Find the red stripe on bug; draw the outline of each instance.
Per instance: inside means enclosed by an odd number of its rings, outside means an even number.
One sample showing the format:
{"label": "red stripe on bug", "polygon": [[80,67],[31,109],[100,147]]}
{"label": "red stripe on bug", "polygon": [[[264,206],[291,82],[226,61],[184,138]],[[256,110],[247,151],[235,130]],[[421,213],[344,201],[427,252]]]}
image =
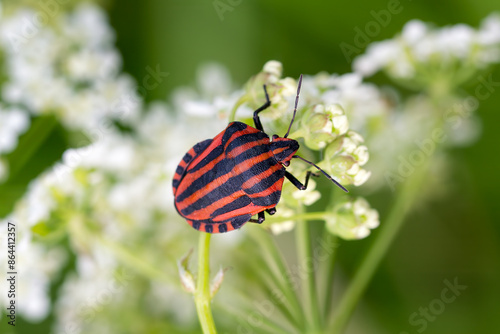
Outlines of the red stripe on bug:
{"label": "red stripe on bug", "polygon": [[[269,158],[271,153],[265,152],[260,155],[254,158],[248,159],[241,163],[237,165],[233,168],[233,173],[229,173],[221,176],[209,183],[204,188],[197,191],[182,201],[178,202],[176,201],[177,208],[181,211],[194,202],[198,199],[204,196],[213,191],[217,188],[222,184],[228,182],[231,178],[244,172],[251,168],[256,164]],[[181,193],[187,189],[187,188],[192,182],[187,186],[183,183],[178,187],[178,193]]]}

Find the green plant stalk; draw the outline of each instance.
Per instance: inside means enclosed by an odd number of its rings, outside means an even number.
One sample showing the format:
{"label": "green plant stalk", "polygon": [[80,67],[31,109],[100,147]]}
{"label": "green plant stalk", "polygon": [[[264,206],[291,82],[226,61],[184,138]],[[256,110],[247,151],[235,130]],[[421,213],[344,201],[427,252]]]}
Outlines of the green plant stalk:
{"label": "green plant stalk", "polygon": [[388,249],[401,227],[405,217],[413,203],[423,182],[428,169],[429,159],[424,165],[417,169],[404,184],[387,219],[383,225],[377,238],[368,251],[359,268],[342,298],[337,306],[337,311],[334,315],[329,325],[329,329],[328,333],[335,334],[341,334],[347,323],[349,318],[354,311],[355,307],[366,288],[381,261],[384,257]]}
{"label": "green plant stalk", "polygon": [[[282,324],[276,324],[275,321],[270,320],[268,317],[262,317],[262,323],[259,322],[258,333],[286,334],[297,333],[293,328],[284,328]],[[235,305],[228,305],[225,303],[218,303],[213,306],[221,311],[226,313],[229,317],[234,318],[235,325],[239,318],[240,320],[242,314],[248,314],[248,307],[255,308],[254,303],[249,306],[243,306],[239,303]],[[251,330],[244,332],[252,333]]]}
{"label": "green plant stalk", "polygon": [[[331,238],[330,241],[333,246],[332,252],[325,261],[326,262],[326,266],[324,274],[325,275],[324,290],[324,294],[322,302],[323,314],[323,318],[324,324],[328,324],[328,318],[331,313],[333,296],[334,284],[334,275],[336,260],[337,250],[339,239],[337,235],[333,234],[328,230],[325,222],[323,225],[322,237],[324,244],[328,244],[328,238]],[[330,202],[330,207],[334,207],[338,198],[337,194],[339,190],[334,187],[331,190],[329,202]]]}
{"label": "green plant stalk", "polygon": [[250,235],[262,250],[262,257],[265,262],[270,273],[273,277],[275,282],[281,290],[281,292],[286,299],[286,305],[299,323],[304,323],[304,318],[303,309],[296,293],[296,288],[294,283],[287,275],[290,271],[283,257],[274,240],[269,233],[259,227],[250,229]]}
{"label": "green plant stalk", "polygon": [[[316,286],[314,262],[314,258],[312,252],[309,227],[303,219],[296,219],[296,229],[297,251],[299,270],[299,275],[301,275],[302,288],[303,294],[303,299],[308,327],[306,333],[321,333],[321,315],[319,308]],[[303,207],[299,206],[297,211],[299,217],[303,212]],[[305,278],[302,279],[302,274],[305,273]]]}
{"label": "green plant stalk", "polygon": [[177,282],[170,276],[159,270],[156,267],[149,263],[144,261],[142,257],[130,251],[130,249],[108,238],[103,237],[102,233],[97,233],[89,230],[85,223],[83,216],[77,215],[72,211],[68,210],[62,215],[69,224],[67,228],[71,238],[80,238],[84,240],[97,240],[115,255],[120,263],[141,275],[150,279],[161,281],[174,286],[178,286]]}
{"label": "green plant stalk", "polygon": [[[331,311],[332,302],[333,294],[333,286],[336,257],[337,251],[336,246],[334,246],[332,253],[328,257],[326,265],[326,279],[324,283],[326,288],[324,289],[325,293],[323,297],[323,314],[326,324],[327,318]],[[326,231],[326,225],[323,232],[324,239],[326,239],[326,236],[332,236],[335,245],[338,242],[338,236],[331,234],[327,229]]]}
{"label": "green plant stalk", "polygon": [[231,122],[235,121],[236,116],[236,112],[239,107],[245,103],[250,100],[247,95],[245,95],[241,97],[240,98],[236,103],[230,113],[229,118],[229,122]]}
{"label": "green plant stalk", "polygon": [[211,234],[200,232],[198,255],[198,273],[196,290],[194,298],[200,324],[204,334],[217,334],[212,314],[211,307],[210,281],[209,255]]}
{"label": "green plant stalk", "polygon": [[158,280],[176,286],[178,286],[177,282],[175,281],[168,275],[159,270],[154,266],[149,263],[145,262],[141,257],[136,254],[132,253],[129,248],[125,247],[122,245],[113,241],[103,237],[99,234],[90,235],[92,238],[96,238],[113,253],[120,262],[124,265],[129,267],[137,272],[142,275],[151,279]]}

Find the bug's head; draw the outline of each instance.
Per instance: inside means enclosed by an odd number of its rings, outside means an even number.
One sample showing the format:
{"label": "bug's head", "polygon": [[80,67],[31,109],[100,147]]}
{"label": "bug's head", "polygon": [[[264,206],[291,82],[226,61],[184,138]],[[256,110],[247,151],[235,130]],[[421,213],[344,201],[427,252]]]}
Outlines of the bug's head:
{"label": "bug's head", "polygon": [[270,148],[273,154],[277,161],[281,163],[285,166],[288,166],[290,163],[290,161],[295,154],[299,148],[299,145],[297,141],[292,139],[280,137],[277,135],[273,135],[272,140],[270,144]]}

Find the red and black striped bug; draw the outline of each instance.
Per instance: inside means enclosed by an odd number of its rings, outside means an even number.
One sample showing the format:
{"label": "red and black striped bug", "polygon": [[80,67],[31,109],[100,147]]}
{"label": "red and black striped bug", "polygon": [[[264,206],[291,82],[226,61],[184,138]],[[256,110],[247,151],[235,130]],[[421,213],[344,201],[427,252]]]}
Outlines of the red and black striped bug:
{"label": "red and black striped bug", "polygon": [[[264,131],[258,114],[271,105],[266,87],[264,86],[266,102],[253,113],[255,128],[240,122],[233,122],[213,139],[208,139],[198,143],[188,151],[178,166],[173,181],[173,191],[176,210],[194,229],[210,233],[222,233],[237,229],[247,222],[262,223],[265,219],[264,211],[271,215],[277,212],[275,208],[279,201],[285,176],[299,190],[305,190],[312,172],[307,172],[304,185],[284,168],[289,166],[291,158],[298,158],[315,167],[344,191],[348,191],[319,167],[295,154],[299,148],[298,141],[287,138],[296,114],[302,80],[302,74],[299,80],[293,116],[286,134],[282,137],[273,134],[272,141]],[[252,215],[258,215],[258,219],[252,219]]]}

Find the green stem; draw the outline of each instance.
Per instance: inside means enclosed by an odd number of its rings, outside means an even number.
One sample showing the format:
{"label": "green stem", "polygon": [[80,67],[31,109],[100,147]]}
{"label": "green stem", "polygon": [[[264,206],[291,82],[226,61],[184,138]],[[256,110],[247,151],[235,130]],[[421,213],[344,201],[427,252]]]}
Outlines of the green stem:
{"label": "green stem", "polygon": [[[297,217],[303,214],[303,207],[299,205],[297,212],[300,213],[295,218],[297,223],[296,232],[299,271],[302,281],[303,300],[305,308],[305,313],[308,320],[308,333],[320,333],[321,325],[321,315],[319,308],[316,286],[314,259],[312,252],[309,226],[305,221]],[[306,276],[303,278],[303,273]]]}
{"label": "green stem", "polygon": [[217,334],[212,314],[211,307],[210,282],[209,255],[211,233],[202,233],[201,231],[199,240],[198,259],[198,272],[197,285],[195,295],[195,303],[201,327],[204,334]]}
{"label": "green stem", "polygon": [[87,224],[85,224],[85,217],[74,213],[74,211],[69,210],[62,213],[68,223],[67,229],[71,238],[81,238],[81,240],[97,240],[109,250],[113,253],[116,258],[125,266],[145,277],[177,286],[176,282],[170,276],[159,270],[154,266],[147,262],[139,255],[133,253],[129,248],[125,247],[121,244],[104,237],[103,237],[102,233],[95,233],[88,229]]}
{"label": "green stem", "polygon": [[244,95],[236,102],[229,116],[229,122],[233,122],[235,120],[236,112],[239,107],[240,106],[246,102],[250,100],[249,99],[247,96],[248,95]]}
{"label": "green stem", "polygon": [[405,217],[412,205],[424,180],[427,171],[428,161],[423,166],[414,172],[403,186],[387,219],[383,225],[377,238],[368,251],[359,268],[337,307],[337,312],[332,319],[330,324],[328,333],[337,334],[341,333],[346,325],[349,318],[354,310],[356,305],[374,274],[377,268],[402,225]]}
{"label": "green stem", "polygon": [[143,258],[137,255],[130,251],[130,248],[125,247],[120,244],[103,237],[100,235],[94,234],[90,237],[96,238],[105,246],[111,251],[113,252],[117,259],[118,259],[125,265],[136,271],[142,275],[146,277],[164,282],[170,284],[176,283],[170,276],[159,270],[154,266],[147,262],[145,262]]}
{"label": "green stem", "polygon": [[262,257],[265,262],[268,269],[278,287],[286,300],[285,304],[293,315],[298,323],[304,323],[304,316],[302,307],[296,292],[296,288],[293,281],[287,275],[290,271],[280,251],[271,235],[261,228],[256,226],[255,228],[249,228],[250,235],[262,251]]}
{"label": "green stem", "polygon": [[[328,317],[331,313],[333,297],[334,275],[336,260],[337,249],[339,240],[338,236],[331,233],[327,230],[326,223],[322,225],[323,227],[322,235],[323,245],[332,245],[331,253],[329,255],[326,261],[326,269],[324,274],[326,278],[324,284],[325,284],[323,300],[323,315],[324,323],[327,324],[328,322]],[[329,208],[333,208],[338,200],[339,196],[345,196],[343,195],[338,195],[339,188],[338,190],[335,186],[331,190],[329,202],[330,202]]]}
{"label": "green stem", "polygon": [[326,278],[325,285],[325,291],[323,302],[323,308],[324,312],[323,315],[326,320],[331,311],[332,302],[333,296],[333,287],[335,263],[336,257],[337,249],[336,245],[338,241],[338,237],[334,235],[327,231],[325,226],[323,233],[323,243],[329,243],[325,240],[329,237],[333,239],[330,242],[334,245],[332,249],[332,254],[330,254],[327,260]]}

